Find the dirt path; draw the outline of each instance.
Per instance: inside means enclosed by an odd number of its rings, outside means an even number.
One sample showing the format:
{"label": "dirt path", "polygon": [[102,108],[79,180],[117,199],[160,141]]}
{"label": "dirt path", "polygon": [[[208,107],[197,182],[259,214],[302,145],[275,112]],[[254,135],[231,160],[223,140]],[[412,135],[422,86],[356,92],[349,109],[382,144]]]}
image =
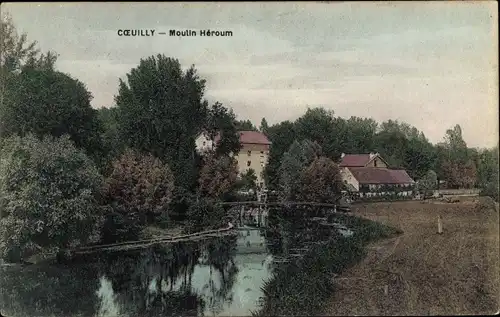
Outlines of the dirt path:
{"label": "dirt path", "polygon": [[[354,214],[402,229],[405,233],[398,237],[373,244],[368,247],[367,256],[362,262],[335,279],[336,291],[325,311],[325,315],[422,315],[492,314],[499,310],[499,222],[498,213],[492,209],[478,209],[476,203],[467,201],[455,204],[439,204],[416,202],[381,203],[355,207]],[[443,216],[444,235],[437,235],[437,215]]]}

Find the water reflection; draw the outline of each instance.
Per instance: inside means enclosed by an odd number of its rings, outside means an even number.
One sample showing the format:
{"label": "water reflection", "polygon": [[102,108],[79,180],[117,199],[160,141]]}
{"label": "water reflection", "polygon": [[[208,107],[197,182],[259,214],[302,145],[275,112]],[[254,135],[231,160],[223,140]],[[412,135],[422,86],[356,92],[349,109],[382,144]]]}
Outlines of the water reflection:
{"label": "water reflection", "polygon": [[264,284],[282,264],[299,258],[310,248],[333,234],[336,230],[311,219],[293,217],[280,210],[269,213],[265,228],[247,226],[238,231],[238,235],[221,238],[214,238],[201,242],[187,242],[158,246],[139,251],[109,252],[83,257],[74,263],[66,265],[34,265],[23,267],[1,267],[0,281],[2,313],[7,316],[93,316],[102,317],[127,316],[242,316],[258,310]]}

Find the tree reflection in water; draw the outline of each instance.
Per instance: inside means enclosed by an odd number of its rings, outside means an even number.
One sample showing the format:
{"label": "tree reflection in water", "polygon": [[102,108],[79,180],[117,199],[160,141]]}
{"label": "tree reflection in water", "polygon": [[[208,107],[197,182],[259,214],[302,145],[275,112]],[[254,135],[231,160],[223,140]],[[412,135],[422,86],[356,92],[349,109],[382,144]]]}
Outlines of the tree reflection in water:
{"label": "tree reflection in water", "polygon": [[[222,310],[223,305],[231,301],[231,290],[234,286],[237,268],[233,261],[236,248],[236,240],[234,236],[218,239],[213,239],[199,243],[189,242],[160,246],[139,252],[123,254],[109,254],[101,259],[101,273],[110,280],[121,310],[131,315],[152,316],[179,315],[203,315],[205,309],[216,314]],[[210,267],[210,277],[204,281],[206,285],[193,285],[193,273],[203,265]],[[199,289],[209,289],[209,293],[199,294]],[[219,273],[212,276],[212,270]],[[218,281],[213,280],[217,275]]]}
{"label": "tree reflection in water", "polygon": [[98,281],[95,277],[95,266],[77,266],[70,268],[64,265],[55,265],[42,267],[35,265],[29,266],[8,266],[0,267],[0,309],[5,316],[95,316],[97,309],[97,295],[95,291],[98,287]]}
{"label": "tree reflection in water", "polygon": [[[21,267],[1,267],[0,286],[1,311],[8,316],[58,316],[99,316],[105,313],[110,316],[121,312],[120,316],[201,316],[205,314],[217,314],[232,301],[232,292],[238,270],[234,262],[236,247],[236,237],[225,237],[199,242],[191,242],[163,245],[139,251],[115,252],[102,253],[79,259],[68,265],[52,265],[44,264]],[[201,278],[194,282],[193,275],[197,270]],[[208,271],[216,273],[209,275]]]}

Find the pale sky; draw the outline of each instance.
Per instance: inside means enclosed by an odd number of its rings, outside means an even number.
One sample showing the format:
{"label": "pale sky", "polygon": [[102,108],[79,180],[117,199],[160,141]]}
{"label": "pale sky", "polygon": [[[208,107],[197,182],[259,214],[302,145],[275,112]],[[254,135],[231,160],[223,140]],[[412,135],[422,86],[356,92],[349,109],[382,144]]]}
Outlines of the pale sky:
{"label": "pale sky", "polygon": [[[143,58],[160,53],[179,59],[184,68],[194,63],[202,78],[207,79],[206,98],[212,102],[216,100],[233,109],[240,119],[251,119],[257,126],[263,116],[270,124],[299,117],[309,107],[322,106],[343,117],[357,116],[373,118],[379,122],[389,119],[404,121],[421,129],[432,142],[441,142],[446,130],[456,124],[461,124],[464,137],[469,146],[492,146],[498,142],[498,3],[493,2],[401,2],[383,3],[355,2],[309,3],[303,2],[271,3],[76,3],[72,4],[38,3],[2,4],[2,12],[9,12],[19,31],[28,33],[28,39],[37,40],[42,50],[53,50],[60,54],[57,67],[84,82],[93,95],[92,107],[113,106],[119,78],[123,78]],[[118,29],[155,29],[156,33],[172,29],[215,30],[231,30],[233,37],[171,37],[167,35],[156,35],[152,37],[121,37],[117,35]]]}

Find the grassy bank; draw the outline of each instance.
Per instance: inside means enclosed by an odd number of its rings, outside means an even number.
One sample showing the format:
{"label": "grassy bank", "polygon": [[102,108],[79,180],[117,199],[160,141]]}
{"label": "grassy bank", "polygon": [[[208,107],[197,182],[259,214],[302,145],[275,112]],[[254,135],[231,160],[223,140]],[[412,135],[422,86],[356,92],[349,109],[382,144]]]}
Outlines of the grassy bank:
{"label": "grassy bank", "polygon": [[275,270],[274,275],[263,287],[264,299],[261,309],[254,316],[279,315],[316,315],[322,311],[324,305],[335,291],[332,276],[339,274],[361,260],[366,255],[365,246],[370,242],[380,239],[387,238],[401,233],[401,231],[365,219],[344,215],[335,216],[334,222],[346,224],[350,228],[354,229],[355,234],[349,238],[338,236],[333,237],[327,241],[312,248],[302,259],[283,265]]}
{"label": "grassy bank", "polygon": [[[361,262],[342,274],[342,278],[333,281],[337,290],[327,304],[323,315],[336,316],[369,315],[374,316],[475,315],[496,313],[499,307],[498,294],[500,283],[498,264],[499,260],[499,216],[494,202],[483,197],[460,197],[458,203],[447,203],[442,201],[381,203],[356,206],[352,211],[355,216],[369,219],[404,231],[404,235],[372,244],[367,248],[368,254]],[[437,216],[442,216],[443,234],[437,234]]]}

